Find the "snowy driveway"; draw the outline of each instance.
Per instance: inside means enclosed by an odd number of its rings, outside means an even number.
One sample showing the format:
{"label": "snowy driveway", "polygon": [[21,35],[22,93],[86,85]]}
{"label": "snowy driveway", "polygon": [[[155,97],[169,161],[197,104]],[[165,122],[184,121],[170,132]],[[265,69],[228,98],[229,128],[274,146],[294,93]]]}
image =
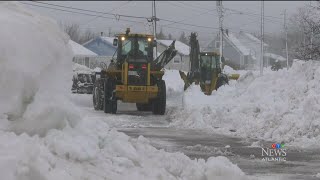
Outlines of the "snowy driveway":
{"label": "snowy driveway", "polygon": [[[119,103],[117,115],[107,115],[102,112],[93,111],[91,95],[73,95],[72,100],[81,107],[83,113],[91,119],[99,119],[104,121],[108,121],[109,125],[126,134],[134,138],[138,137],[141,135],[149,139],[151,144],[157,148],[170,152],[182,152],[191,158],[201,158],[206,159],[212,156],[225,156],[235,163],[247,174],[262,178],[297,179],[320,179],[315,176],[320,170],[320,152],[308,149],[301,149],[296,147],[288,148],[287,158],[287,162],[265,162],[261,160],[261,147],[267,147],[274,142],[269,142],[259,141],[259,147],[250,146],[258,141],[256,139],[246,139],[219,134],[211,132],[207,130],[199,129],[181,129],[170,126],[170,120],[169,116],[155,116],[151,113],[147,112],[137,112],[134,104],[127,104]],[[167,103],[167,110],[171,110],[178,106],[181,101],[178,96],[174,98],[170,97]]]}

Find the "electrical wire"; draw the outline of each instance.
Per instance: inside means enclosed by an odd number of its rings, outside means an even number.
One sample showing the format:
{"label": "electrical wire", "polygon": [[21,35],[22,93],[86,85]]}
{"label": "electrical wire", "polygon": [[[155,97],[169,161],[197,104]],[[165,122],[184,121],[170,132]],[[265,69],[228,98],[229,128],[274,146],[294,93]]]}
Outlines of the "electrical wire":
{"label": "electrical wire", "polygon": [[[162,27],[191,31],[195,31],[188,29],[184,28],[180,28],[171,26],[171,25],[178,24],[182,25],[195,27],[207,29],[213,29],[217,30],[220,28],[199,25],[186,23],[181,22],[187,19],[184,19],[179,21],[175,21],[167,19],[160,18],[158,19],[166,22],[170,22],[170,24],[162,25]],[[51,7],[21,2],[20,3],[33,6],[45,8],[55,10],[67,12],[76,14],[80,14],[90,16],[97,18],[99,17],[103,18],[116,20],[120,21],[118,18],[114,17],[108,17],[100,15],[89,14],[87,13],[79,12],[68,10]],[[101,14],[116,15],[118,14],[107,12],[102,12],[91,10],[84,9],[71,7],[69,6],[65,6],[53,4],[42,2],[34,2],[36,3],[40,3],[58,7],[60,7],[82,11],[97,13]],[[119,14],[117,15],[119,16],[131,18],[148,19],[147,17],[137,16],[127,15],[123,14]],[[143,22],[124,19],[120,19],[123,21],[144,24],[145,27],[145,25]],[[233,11],[237,11],[238,14],[241,11],[234,10],[229,8],[225,8]],[[207,12],[202,12],[204,15],[204,13],[208,13],[210,9],[202,8],[208,10]],[[179,3],[184,4],[186,3],[179,2]],[[242,12],[241,12],[242,14],[246,14]]]}
{"label": "electrical wire", "polygon": [[143,19],[147,19],[148,17],[139,16],[127,15],[123,14],[119,14],[104,12],[92,10],[85,9],[72,7],[70,6],[66,6],[54,4],[42,2],[37,1],[33,1],[33,2],[38,3],[45,4],[47,5],[59,7],[71,9],[81,11],[91,12],[101,14],[108,15],[119,16],[131,18]]}
{"label": "electrical wire", "polygon": [[[118,6],[107,12],[105,13],[110,13],[118,9],[123,7],[124,6],[130,3],[132,1],[125,1],[127,2],[123,3],[119,6]],[[80,26],[84,26],[92,22],[102,16],[97,16],[99,17],[93,17],[95,18],[91,19],[85,23],[81,24],[80,25]]]}
{"label": "electrical wire", "polygon": [[144,22],[130,20],[124,19],[118,19],[114,17],[109,17],[97,15],[85,13],[73,11],[62,9],[51,7],[44,6],[33,4],[28,3],[20,2],[22,4],[38,7],[49,9],[60,11],[72,13],[76,14],[87,15],[85,16],[99,17],[107,19],[117,20],[120,21],[124,21],[138,23],[142,23]]}

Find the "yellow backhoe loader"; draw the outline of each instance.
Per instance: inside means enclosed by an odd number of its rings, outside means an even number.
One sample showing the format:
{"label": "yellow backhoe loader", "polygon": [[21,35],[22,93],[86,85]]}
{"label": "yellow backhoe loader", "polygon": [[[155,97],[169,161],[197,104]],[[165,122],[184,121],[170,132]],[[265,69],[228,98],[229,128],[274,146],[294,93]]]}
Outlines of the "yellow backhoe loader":
{"label": "yellow backhoe loader", "polygon": [[190,69],[186,76],[185,72],[179,71],[180,76],[185,83],[184,90],[185,90],[193,83],[200,85],[202,92],[207,95],[211,95],[213,90],[216,90],[223,85],[228,84],[230,79],[236,80],[239,78],[239,74],[235,74],[227,75],[222,72],[223,63],[221,65],[219,54],[215,52],[200,52],[199,42],[198,42],[196,33],[191,33],[190,40]]}

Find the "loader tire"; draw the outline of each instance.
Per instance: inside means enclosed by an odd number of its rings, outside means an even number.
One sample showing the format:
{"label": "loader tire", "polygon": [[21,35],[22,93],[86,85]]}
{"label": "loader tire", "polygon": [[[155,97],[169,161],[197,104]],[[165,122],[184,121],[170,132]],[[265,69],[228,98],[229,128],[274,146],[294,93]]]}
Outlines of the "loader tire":
{"label": "loader tire", "polygon": [[137,110],[140,111],[151,111],[152,109],[152,104],[151,103],[145,104],[136,103]]}
{"label": "loader tire", "polygon": [[157,83],[158,89],[158,97],[153,101],[152,106],[152,110],[153,114],[159,115],[163,115],[165,114],[166,106],[166,88],[165,81],[161,80]]}
{"label": "loader tire", "polygon": [[104,111],[105,113],[109,113],[116,114],[117,110],[117,100],[114,98],[112,98],[113,91],[115,90],[115,82],[111,79],[106,79],[104,83]]}
{"label": "loader tire", "polygon": [[93,105],[95,110],[103,110],[103,84],[101,80],[100,79],[96,81],[94,85],[92,95],[93,93]]}

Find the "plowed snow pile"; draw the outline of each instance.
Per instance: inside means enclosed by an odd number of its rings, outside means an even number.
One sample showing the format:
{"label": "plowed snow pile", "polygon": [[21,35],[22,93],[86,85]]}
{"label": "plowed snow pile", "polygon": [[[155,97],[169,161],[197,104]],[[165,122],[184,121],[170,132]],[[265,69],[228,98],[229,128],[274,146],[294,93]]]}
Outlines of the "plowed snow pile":
{"label": "plowed snow pile", "polygon": [[290,70],[281,70],[277,72],[267,72],[260,78],[257,72],[249,72],[241,75],[240,79],[236,82],[231,82],[229,86],[222,87],[216,91],[210,96],[205,96],[197,86],[192,86],[184,93],[184,108],[171,115],[173,120],[172,126],[199,128],[211,128],[218,127],[217,131],[227,132],[231,129],[235,129],[237,135],[248,137],[255,137],[267,140],[281,141],[295,143],[303,140],[305,146],[308,142],[319,143],[320,135],[320,63],[315,61],[304,62],[300,61],[296,61]]}
{"label": "plowed snow pile", "polygon": [[76,114],[71,112],[72,105],[66,101],[65,95],[69,93],[72,75],[70,71],[72,55],[71,49],[68,45],[68,37],[60,31],[56,23],[51,20],[21,8],[16,3],[0,2],[0,22],[1,26],[0,31],[0,97],[0,115],[5,119],[11,120],[7,124],[7,128],[13,130],[18,133],[26,132],[30,134],[35,134],[44,135],[49,129],[56,128],[62,128],[68,123],[73,125],[77,118]]}
{"label": "plowed snow pile", "polygon": [[75,124],[75,120],[80,120],[77,114],[77,108],[68,102],[72,76],[71,49],[67,46],[68,38],[59,31],[57,25],[53,21],[23,8],[18,3],[6,2],[0,2],[0,85],[0,167],[1,179],[10,180],[100,180],[145,179],[149,180],[156,179],[178,179],[193,180],[216,179],[247,179],[242,171],[225,157],[213,157],[206,160],[192,160],[180,153],[168,153],[150,146],[146,138],[133,139],[123,134],[109,128],[107,123],[101,120],[91,119],[83,119]]}

